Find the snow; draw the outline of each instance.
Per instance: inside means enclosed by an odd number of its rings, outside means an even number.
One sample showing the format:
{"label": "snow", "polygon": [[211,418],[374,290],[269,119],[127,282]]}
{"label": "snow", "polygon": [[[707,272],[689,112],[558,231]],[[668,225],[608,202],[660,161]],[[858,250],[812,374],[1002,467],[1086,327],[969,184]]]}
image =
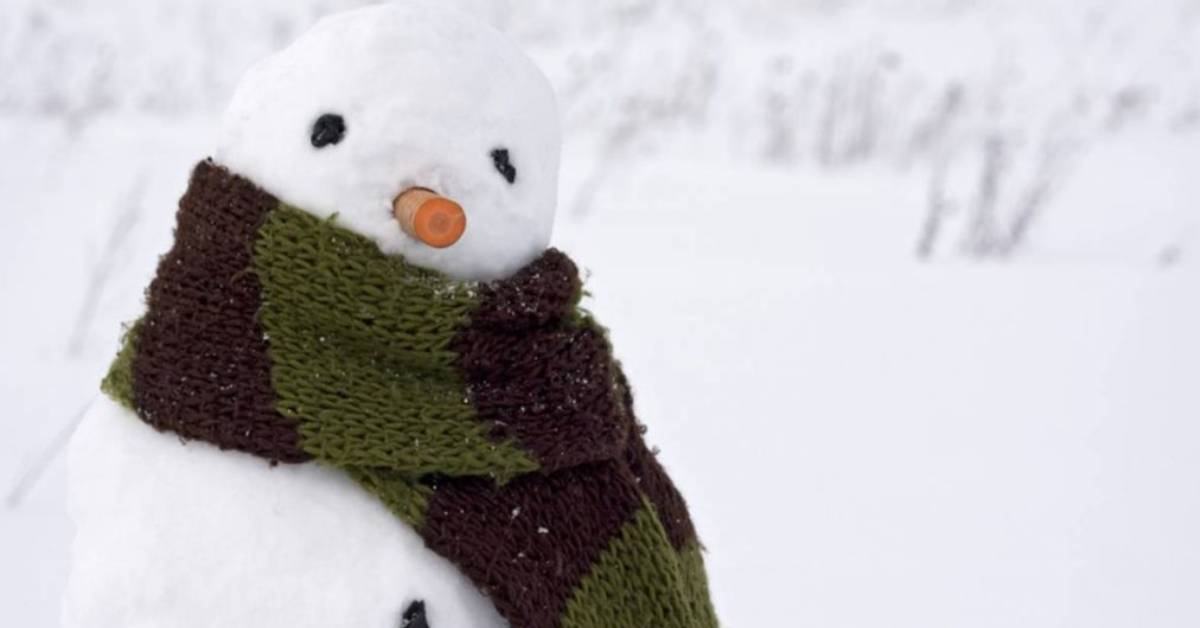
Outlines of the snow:
{"label": "snow", "polygon": [[[1200,390],[1191,382],[1200,366],[1196,272],[1166,274],[1148,269],[969,268],[868,270],[780,268],[772,263],[648,259],[626,250],[630,262],[610,262],[593,276],[597,315],[614,326],[614,341],[629,369],[650,435],[687,496],[704,539],[718,608],[728,625],[917,626],[1191,626],[1199,619],[1200,548],[1193,536],[1200,519],[1200,493],[1191,480],[1200,469]],[[658,325],[641,323],[654,312]]]}
{"label": "snow", "polygon": [[[552,77],[566,117],[560,213],[552,239],[590,270],[591,307],[611,331],[654,445],[687,497],[706,547],[715,603],[727,626],[1194,626],[1200,623],[1200,489],[1200,393],[1194,383],[1200,360],[1197,181],[1200,41],[1194,1],[876,1],[718,4],[693,12],[685,2],[515,2],[508,26]],[[0,480],[16,481],[88,400],[117,346],[121,323],[139,314],[141,293],[170,238],[173,207],[194,161],[214,151],[219,111],[246,65],[273,46],[274,20],[296,29],[317,12],[316,4],[206,2],[151,2],[51,4],[42,38],[48,51],[63,15],[72,16],[60,54],[113,39],[112,91],[63,91],[60,110],[41,111],[52,83],[16,71],[0,89],[0,144],[22,148],[1,156],[1,333],[0,388],[11,407],[0,418]],[[16,626],[52,626],[58,616],[72,531],[64,511],[65,467],[61,455],[0,519],[0,612]],[[998,215],[1019,206],[1045,143],[1067,142],[1067,156],[1028,236],[1008,255],[980,254],[973,236],[989,141],[998,139],[1011,170],[1000,169]],[[952,164],[944,191],[953,206],[928,258],[916,257],[940,160]],[[902,58],[902,79],[878,91],[856,92],[883,49]],[[6,68],[47,68],[56,57],[35,47],[0,49]],[[204,26],[235,5],[244,13],[216,43],[192,32],[224,33]],[[949,124],[932,115],[957,80],[964,100]],[[842,121],[825,130],[824,98],[852,93]],[[879,130],[873,149],[856,153],[859,128]],[[158,65],[170,65],[173,80],[159,81]],[[777,54],[793,58],[782,70],[769,62]]]}
{"label": "snow", "polygon": [[[465,279],[489,279],[507,276],[537,257],[548,244],[554,216],[561,139],[554,91],[533,63],[499,32],[465,13],[412,1],[353,10],[327,17],[283,51],[252,67],[240,84],[225,115],[215,160],[252,180],[282,200],[321,217],[336,215],[340,224],[372,238],[385,253],[400,254],[413,263]],[[401,232],[392,213],[392,200],[411,186],[430,189],[461,204],[467,212],[468,231],[451,247],[437,250]],[[309,143],[314,121],[323,114],[341,115],[348,129],[342,142],[318,148]],[[490,153],[506,148],[518,173],[512,184],[498,172]]]}
{"label": "snow", "polygon": [[223,451],[202,442],[182,443],[177,436],[149,429],[128,410],[103,397],[85,417],[68,451],[68,510],[77,528],[64,612],[64,626],[88,628],[258,626],[328,627],[340,625],[393,628],[410,602],[423,599],[431,625],[497,627],[506,625],[489,602],[453,565],[424,547],[421,538],[345,475],[320,465],[271,465],[250,455]]}

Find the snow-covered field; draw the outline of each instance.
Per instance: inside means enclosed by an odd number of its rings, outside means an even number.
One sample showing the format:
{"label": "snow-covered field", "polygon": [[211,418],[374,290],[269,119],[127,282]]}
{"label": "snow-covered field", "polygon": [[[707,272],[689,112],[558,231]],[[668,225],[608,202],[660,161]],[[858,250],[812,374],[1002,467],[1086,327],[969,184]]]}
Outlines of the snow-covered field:
{"label": "snow-covered field", "polygon": [[[637,389],[640,414],[689,500],[706,544],[717,609],[728,626],[1197,626],[1200,614],[1200,252],[1200,1],[835,0],[727,2],[514,0],[504,22],[544,66],[561,92],[568,132],[557,243],[591,270],[592,308],[607,325]],[[65,515],[62,458],[51,455],[115,350],[121,323],[138,315],[142,291],[170,238],[173,206],[193,162],[212,152],[218,111],[247,63],[291,38],[319,13],[361,2],[13,0],[0,7],[0,254],[0,391],[11,405],[0,417],[0,615],[12,626],[55,626],[72,531]]]}

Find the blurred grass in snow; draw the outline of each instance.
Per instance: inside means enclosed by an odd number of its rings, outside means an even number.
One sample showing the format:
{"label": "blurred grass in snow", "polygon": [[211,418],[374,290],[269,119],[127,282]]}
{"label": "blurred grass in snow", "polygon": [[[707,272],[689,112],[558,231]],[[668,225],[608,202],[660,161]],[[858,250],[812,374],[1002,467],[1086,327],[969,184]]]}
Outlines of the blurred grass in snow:
{"label": "blurred grass in snow", "polygon": [[[1200,131],[1200,4],[1193,0],[1055,0],[1033,3],[1016,0],[758,0],[734,3],[663,0],[490,2],[459,0],[461,5],[490,12],[538,58],[559,87],[572,143],[578,145],[583,177],[565,194],[567,211],[582,216],[593,210],[594,191],[614,174],[658,151],[689,151],[790,168],[837,169],[875,164],[911,171],[927,185],[923,227],[906,236],[919,256],[960,253],[975,257],[1004,257],[1017,253],[1051,208],[1077,163],[1098,145],[1131,131],[1190,136]],[[213,0],[202,2],[14,0],[0,14],[0,113],[54,117],[78,127],[112,111],[162,116],[217,113],[248,63],[291,40],[320,14],[364,3],[360,1],[309,2]],[[1177,248],[1193,227],[1187,223],[1146,257]]]}
{"label": "blurred grass in snow", "polygon": [[[1188,592],[1200,585],[1200,547],[1187,532],[1200,523],[1194,422],[1200,403],[1190,379],[1200,368],[1196,248],[1200,241],[1200,3],[1195,0],[753,0],[742,2],[535,0],[457,0],[490,13],[536,57],[559,90],[567,129],[558,242],[592,270],[595,304],[638,388],[641,412],[688,495],[709,548],[717,602],[729,625],[1133,625],[1195,625],[1200,613]],[[170,237],[173,206],[192,164],[211,150],[219,112],[247,65],[298,35],[320,14],[367,3],[344,0],[7,0],[0,8],[0,279],[4,413],[0,482],[16,482],[88,398]],[[19,625],[52,625],[67,558],[61,459],[53,460],[42,483],[0,514],[2,615]],[[760,510],[787,491],[788,504]]]}

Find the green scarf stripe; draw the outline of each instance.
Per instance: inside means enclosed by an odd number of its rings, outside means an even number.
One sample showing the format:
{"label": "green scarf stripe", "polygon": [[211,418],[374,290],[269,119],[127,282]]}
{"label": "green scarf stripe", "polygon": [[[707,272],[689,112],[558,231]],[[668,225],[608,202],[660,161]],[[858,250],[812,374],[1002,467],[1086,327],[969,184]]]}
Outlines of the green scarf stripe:
{"label": "green scarf stripe", "polygon": [[423,526],[429,498],[433,492],[431,488],[408,476],[386,469],[358,467],[346,469],[350,476],[366,490],[380,499],[391,512],[413,528],[418,530]]}
{"label": "green scarf stripe", "polygon": [[710,602],[702,559],[698,545],[689,545],[682,553],[674,550],[652,505],[647,501],[594,563],[593,568],[577,587],[562,616],[561,628],[611,628],[615,626],[652,626],[656,628],[715,628],[718,624]]}
{"label": "green scarf stripe", "polygon": [[688,592],[688,601],[699,626],[718,626],[719,622],[711,601],[707,572],[704,561],[703,550],[697,540],[684,547],[679,553],[684,585],[684,591]]}
{"label": "green scarf stripe", "polygon": [[133,361],[136,351],[137,336],[142,322],[141,317],[126,330],[122,336],[120,350],[101,383],[101,391],[122,405],[131,409],[135,408],[133,365]]}
{"label": "green scarf stripe", "polygon": [[268,214],[254,245],[254,269],[264,287],[260,322],[267,336],[273,388],[278,396],[277,411],[298,421],[302,449],[320,460],[341,467],[380,467],[412,476],[435,472],[452,475],[489,475],[503,479],[540,468],[534,459],[510,440],[495,443],[469,401],[465,384],[454,366],[456,354],[447,348],[456,333],[470,322],[470,313],[479,305],[474,283],[454,282],[381,253],[370,240],[286,205]]}

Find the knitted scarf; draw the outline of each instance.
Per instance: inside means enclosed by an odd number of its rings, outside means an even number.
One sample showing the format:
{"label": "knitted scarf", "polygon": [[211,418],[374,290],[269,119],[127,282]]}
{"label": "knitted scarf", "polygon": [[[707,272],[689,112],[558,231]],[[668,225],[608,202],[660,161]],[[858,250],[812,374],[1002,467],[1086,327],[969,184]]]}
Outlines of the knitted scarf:
{"label": "knitted scarf", "polygon": [[582,286],[573,261],[553,248],[508,280],[486,283],[454,281],[382,253],[366,238],[280,202],[247,180],[207,160],[196,167],[178,210],[174,247],[162,258],[147,294],[148,311],[131,329],[101,388],[153,427],[282,463],[314,461],[342,469],[422,536],[428,548],[451,561],[482,590],[515,628],[709,628],[717,625],[709,597],[700,546],[683,500],[642,439],[628,384],[614,360],[604,331],[578,305]]}

